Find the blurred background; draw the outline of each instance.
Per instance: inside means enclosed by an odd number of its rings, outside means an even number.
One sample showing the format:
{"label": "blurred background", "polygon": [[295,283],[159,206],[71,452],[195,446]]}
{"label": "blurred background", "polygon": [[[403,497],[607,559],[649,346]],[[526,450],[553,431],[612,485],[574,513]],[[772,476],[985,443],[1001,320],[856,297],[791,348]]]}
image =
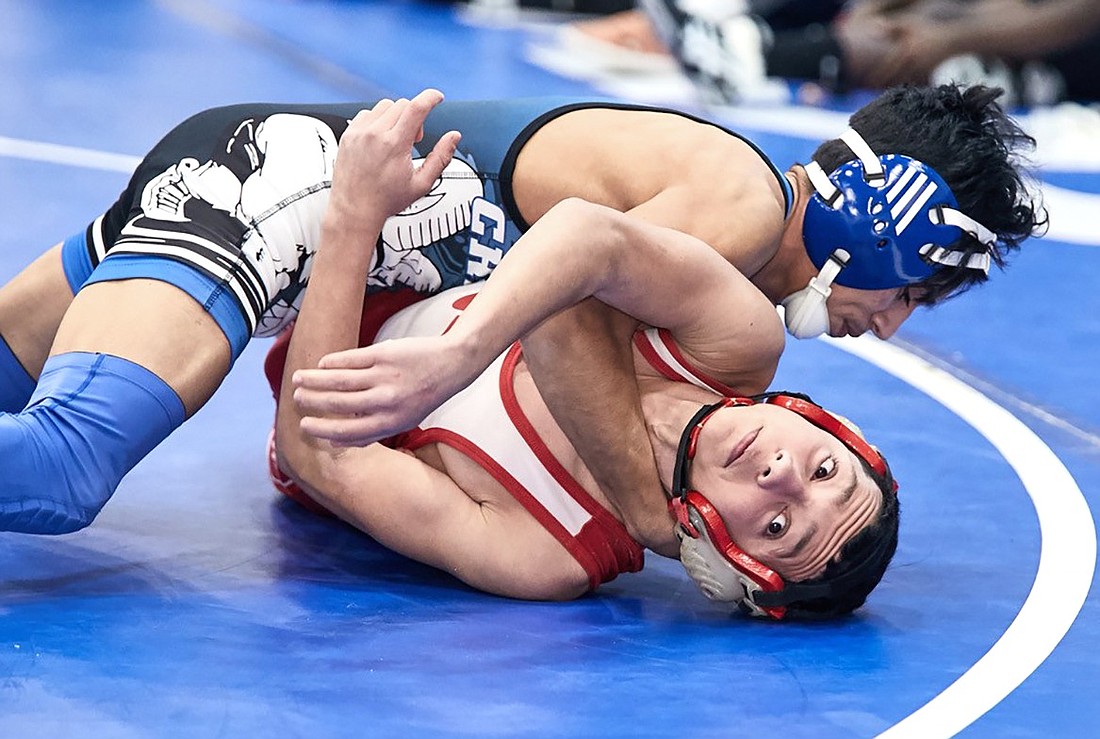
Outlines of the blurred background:
{"label": "blurred background", "polygon": [[934,310],[918,312],[889,343],[791,341],[775,385],[795,387],[843,408],[882,446],[903,486],[902,542],[893,568],[861,613],[839,624],[775,626],[731,618],[699,595],[675,563],[649,555],[647,568],[568,605],[511,602],[472,592],[445,575],[406,561],[345,527],[313,517],[278,499],[267,479],[264,449],[274,407],[259,370],[267,342],[254,341],[213,401],[129,475],[94,527],[57,539],[0,534],[0,735],[14,737],[620,736],[773,734],[793,737],[934,736],[1092,736],[1100,713],[1093,699],[1100,676],[1100,614],[1094,594],[1095,512],[1100,496],[1100,397],[1094,379],[1100,328],[1098,207],[1100,200],[1100,113],[1095,107],[1100,3],[1063,0],[867,2],[592,0],[417,2],[390,0],[0,0],[0,279],[9,279],[42,250],[79,229],[113,202],[140,156],[177,122],[206,107],[239,102],[366,102],[437,87],[454,100],[551,95],[624,100],[685,109],[748,135],[781,167],[807,160],[818,141],[841,132],[850,113],[882,87],[899,82],[980,81],[1005,87],[1010,108],[1038,142],[1032,164],[1052,218],[1048,236],[1031,241],[991,284]]}

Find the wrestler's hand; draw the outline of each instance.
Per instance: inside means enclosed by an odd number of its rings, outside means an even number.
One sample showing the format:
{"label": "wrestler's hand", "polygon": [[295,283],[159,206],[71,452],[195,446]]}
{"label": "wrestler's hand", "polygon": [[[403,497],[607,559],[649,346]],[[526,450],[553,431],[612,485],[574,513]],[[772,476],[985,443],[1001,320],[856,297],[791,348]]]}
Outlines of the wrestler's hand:
{"label": "wrestler's hand", "polygon": [[[906,83],[926,84],[937,66],[949,58],[973,48],[974,29],[983,26],[979,12],[985,3],[960,3],[949,0],[923,0],[916,3],[895,3],[893,8],[884,8],[877,14],[849,13],[834,24],[834,31],[844,51],[853,83],[871,87],[883,87]],[[983,11],[999,15],[1001,10]]]}
{"label": "wrestler's hand", "polygon": [[901,18],[887,22],[885,34],[892,42],[879,60],[865,75],[865,82],[871,86],[882,88],[903,83],[927,84],[934,69],[949,57],[956,53],[956,43],[952,25],[948,22],[935,22],[920,18]]}
{"label": "wrestler's hand", "polygon": [[429,191],[451,159],[460,138],[457,130],[444,134],[417,167],[413,161],[413,146],[423,138],[423,125],[429,113],[444,97],[438,90],[428,89],[411,99],[382,100],[369,110],[359,111],[341,138],[336,156],[329,209],[333,216],[351,223],[366,221],[373,225],[401,211]]}
{"label": "wrestler's hand", "polygon": [[345,446],[365,446],[414,427],[443,402],[463,388],[476,376],[477,368],[464,368],[460,348],[445,336],[405,338],[385,341],[371,346],[330,354],[321,359],[318,370],[298,370],[293,377],[295,403],[302,416],[300,427],[306,434]]}

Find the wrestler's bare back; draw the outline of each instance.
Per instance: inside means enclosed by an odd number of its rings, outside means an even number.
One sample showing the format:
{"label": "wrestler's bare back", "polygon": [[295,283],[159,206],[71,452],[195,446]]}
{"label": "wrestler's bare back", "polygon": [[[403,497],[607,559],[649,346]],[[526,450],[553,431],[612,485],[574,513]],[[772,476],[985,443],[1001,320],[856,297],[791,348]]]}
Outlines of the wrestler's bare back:
{"label": "wrestler's bare back", "polygon": [[748,143],[718,128],[673,113],[596,108],[573,111],[544,124],[518,154],[512,189],[519,209],[529,224],[542,216],[549,208],[566,197],[580,197],[698,237],[712,246],[745,275],[752,276],[775,254],[784,226],[784,195],[772,169]]}

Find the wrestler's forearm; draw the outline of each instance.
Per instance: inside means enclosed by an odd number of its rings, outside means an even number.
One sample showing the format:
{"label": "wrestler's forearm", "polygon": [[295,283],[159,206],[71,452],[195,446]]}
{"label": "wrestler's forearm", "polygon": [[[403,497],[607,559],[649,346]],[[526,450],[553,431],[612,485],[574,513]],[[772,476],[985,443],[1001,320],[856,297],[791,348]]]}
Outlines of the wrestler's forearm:
{"label": "wrestler's forearm", "polygon": [[293,375],[296,370],[316,368],[321,356],[357,346],[360,319],[369,264],[368,250],[362,245],[376,242],[385,219],[375,216],[356,219],[330,208],[323,219],[320,246],[314,258],[309,288],[305,294],[289,347],[282,383],[276,428],[280,453],[297,475],[312,477],[307,467],[316,463],[315,454],[319,449],[332,450],[330,444],[303,433],[300,427],[302,415],[293,399]]}
{"label": "wrestler's forearm", "polygon": [[545,321],[523,340],[524,357],[542,398],[635,540],[662,555],[675,556],[676,550],[666,550],[672,523],[664,507],[665,497],[641,409],[640,395],[636,382],[630,341],[638,321],[594,300],[587,300]]}
{"label": "wrestler's forearm", "polygon": [[714,251],[687,235],[651,225],[604,207],[573,199],[556,204],[511,249],[451,331],[457,357],[469,365],[467,374],[476,374],[511,343],[527,334],[546,318],[591,296],[648,324],[672,328],[697,319],[697,314],[686,308],[685,291],[728,267]]}
{"label": "wrestler's forearm", "polygon": [[369,251],[363,244],[374,244],[385,219],[371,219],[356,225],[330,212],[324,219],[321,232],[321,246],[315,255],[308,289],[304,296],[291,341],[284,375],[288,376],[298,369],[315,367],[321,357],[328,353],[357,346],[359,325],[369,265]]}

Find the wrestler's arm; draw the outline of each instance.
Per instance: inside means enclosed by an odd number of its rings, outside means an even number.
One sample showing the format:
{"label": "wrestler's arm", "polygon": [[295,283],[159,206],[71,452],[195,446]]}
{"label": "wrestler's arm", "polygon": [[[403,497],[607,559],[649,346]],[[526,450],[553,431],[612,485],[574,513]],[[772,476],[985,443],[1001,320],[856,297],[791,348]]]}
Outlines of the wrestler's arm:
{"label": "wrestler's arm", "polygon": [[570,198],[555,205],[515,244],[450,330],[442,336],[397,339],[324,357],[319,369],[296,372],[295,401],[309,414],[302,420],[305,431],[341,443],[363,444],[411,428],[448,397],[464,387],[513,341],[527,334],[548,316],[592,296],[647,324],[668,328],[693,350],[696,361],[716,377],[746,372],[746,366],[771,372],[782,345],[782,335],[772,331],[778,318],[772,305],[748,280],[706,244],[680,231],[659,227],[600,205]]}
{"label": "wrestler's arm", "polygon": [[634,364],[631,339],[639,324],[638,320],[591,298],[547,319],[522,340],[525,360],[540,393],[552,414],[623,521],[633,538],[657,553],[674,558],[680,553],[677,547],[667,548],[671,519],[649,503],[665,496],[642,414]]}
{"label": "wrestler's arm", "polygon": [[[588,589],[587,577],[554,540],[539,532],[537,521],[519,507],[482,505],[447,476],[413,456],[375,444],[364,448],[338,448],[302,433],[291,382],[284,380],[275,427],[280,465],[305,492],[342,518],[397,552],[449,572],[472,586],[497,594],[523,598],[574,598]],[[356,345],[370,251],[387,216],[402,209],[429,188],[453,152],[458,137],[444,136],[418,172],[412,170],[409,152],[424,117],[438,99],[438,92],[359,114],[341,140],[330,202],[323,219],[321,244],[288,351],[286,377],[298,368],[311,367],[326,353]]]}
{"label": "wrestler's arm", "polygon": [[[654,517],[653,508],[643,503],[664,494],[643,418],[630,344],[638,321],[598,301],[588,300],[549,318],[523,339],[524,354],[533,379],[553,416],[621,516],[634,538],[643,543],[667,540],[668,517]],[[631,215],[653,223],[678,226],[683,213],[692,213],[687,193],[675,192],[660,195],[632,211]],[[726,252],[727,261],[747,265],[753,258]],[[616,438],[616,445],[606,445],[607,438]],[[657,552],[677,557],[679,551]],[[766,223],[765,217],[754,222]],[[767,210],[767,200],[760,206]]]}
{"label": "wrestler's arm", "polygon": [[[312,288],[306,291],[286,360],[285,378],[289,378],[296,369],[315,367],[322,355],[357,345],[359,319],[370,258],[369,252],[389,215],[399,211],[426,191],[434,178],[451,158],[458,136],[443,137],[418,172],[412,169],[410,152],[424,118],[442,96],[426,91],[412,101],[383,101],[370,110],[361,111],[350,124],[339,145],[330,197],[322,219],[320,247],[314,258],[310,282]],[[294,402],[280,403],[275,426],[282,453],[288,456],[295,471],[308,477],[323,476],[325,463],[340,460],[327,446],[299,433],[300,418]],[[284,379],[279,397],[294,394],[289,379]]]}

